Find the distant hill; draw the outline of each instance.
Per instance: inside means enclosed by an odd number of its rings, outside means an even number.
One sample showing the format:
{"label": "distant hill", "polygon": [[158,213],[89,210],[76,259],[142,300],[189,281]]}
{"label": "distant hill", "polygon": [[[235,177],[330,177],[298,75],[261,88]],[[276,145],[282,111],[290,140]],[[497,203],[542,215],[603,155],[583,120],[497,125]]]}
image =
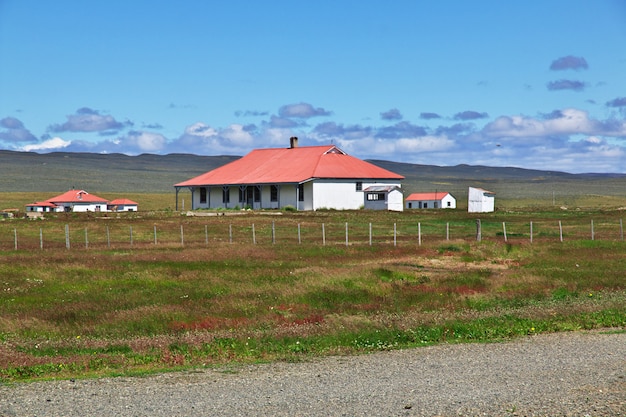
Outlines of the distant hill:
{"label": "distant hill", "polygon": [[[59,152],[44,154],[26,152],[0,151],[0,192],[30,192],[57,193],[73,188],[84,189],[92,193],[114,192],[125,193],[141,192],[148,193],[174,192],[173,185],[235,160],[239,156],[203,156],[188,154],[173,154],[163,155],[145,154],[134,156],[119,154],[73,153]],[[494,192],[501,198],[545,198],[555,192],[577,195],[588,194],[626,196],[626,174],[572,174],[554,171],[534,170],[510,167],[496,167],[461,165],[443,167],[377,160],[370,160],[369,162],[407,177],[402,186],[406,194],[421,191],[449,191],[459,199],[467,198],[467,186],[481,187]]]}

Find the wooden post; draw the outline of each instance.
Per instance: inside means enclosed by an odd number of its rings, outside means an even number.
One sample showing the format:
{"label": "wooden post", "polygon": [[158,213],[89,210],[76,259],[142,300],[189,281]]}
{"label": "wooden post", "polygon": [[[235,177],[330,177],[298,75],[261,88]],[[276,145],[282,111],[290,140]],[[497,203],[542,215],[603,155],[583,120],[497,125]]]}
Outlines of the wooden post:
{"label": "wooden post", "polygon": [[205,243],[207,247],[209,243],[208,238],[208,225],[205,225]]}
{"label": "wooden post", "polygon": [[232,224],[229,224],[229,243],[231,243],[232,245],[233,241],[232,228]]}
{"label": "wooden post", "polygon": [[69,230],[69,226],[67,223],[65,226],[65,231],[66,249],[70,250],[70,243]]}
{"label": "wooden post", "polygon": [[349,246],[348,229],[348,222],[346,222],[345,225],[345,244],[347,248]]}
{"label": "wooden post", "polygon": [[530,243],[533,243],[533,223],[531,220],[530,225]]}
{"label": "wooden post", "polygon": [[594,225],[593,219],[591,219],[591,240],[595,240]]}
{"label": "wooden post", "polygon": [[184,231],[183,227],[184,227],[181,223],[180,228],[181,244],[181,246],[184,246]]}
{"label": "wooden post", "polygon": [[327,245],[326,244],[325,228],[325,224],[323,222],[322,224],[322,236],[323,246]]}
{"label": "wooden post", "polygon": [[562,223],[563,222],[559,221],[559,230],[560,242],[563,242],[563,238]]}
{"label": "wooden post", "polygon": [[420,247],[422,243],[421,234],[421,224],[422,223],[418,222],[418,244]]}
{"label": "wooden post", "polygon": [[40,249],[43,249],[43,235],[42,228],[40,228],[40,234],[39,232],[40,242]]}
{"label": "wooden post", "polygon": [[154,231],[154,245],[157,245],[157,228],[155,224],[153,229]]}
{"label": "wooden post", "polygon": [[106,227],[107,246],[109,249],[110,247],[110,233],[108,225]]}
{"label": "wooden post", "polygon": [[507,237],[506,226],[505,222],[502,222],[504,238],[505,243],[506,242],[508,241]]}
{"label": "wooden post", "polygon": [[85,241],[85,249],[88,249],[88,232],[87,228],[84,229]]}
{"label": "wooden post", "polygon": [[481,221],[482,220],[478,219],[476,221],[476,239],[479,243],[480,242],[482,238]]}
{"label": "wooden post", "polygon": [[369,226],[369,245],[372,246],[372,224],[370,221]]}
{"label": "wooden post", "polygon": [[394,248],[397,244],[397,225],[394,221],[394,240],[393,238],[394,244]]}
{"label": "wooden post", "polygon": [[301,244],[301,227],[300,223],[298,223],[297,228],[298,239],[298,243]]}
{"label": "wooden post", "polygon": [[133,244],[133,233],[132,226],[130,226],[129,229],[130,245],[132,248]]}
{"label": "wooden post", "polygon": [[252,236],[253,244],[256,244],[255,227],[254,222],[252,225]]}
{"label": "wooden post", "polygon": [[18,248],[17,230],[15,227],[14,230],[14,247],[16,251]]}
{"label": "wooden post", "polygon": [[623,242],[624,239],[623,224],[623,222],[621,218],[620,217],[619,225],[620,223],[620,238]]}
{"label": "wooden post", "polygon": [[446,241],[449,241],[449,222],[447,222],[446,225]]}
{"label": "wooden post", "polygon": [[275,226],[275,222],[273,220],[272,223],[272,243],[275,244],[276,242]]}

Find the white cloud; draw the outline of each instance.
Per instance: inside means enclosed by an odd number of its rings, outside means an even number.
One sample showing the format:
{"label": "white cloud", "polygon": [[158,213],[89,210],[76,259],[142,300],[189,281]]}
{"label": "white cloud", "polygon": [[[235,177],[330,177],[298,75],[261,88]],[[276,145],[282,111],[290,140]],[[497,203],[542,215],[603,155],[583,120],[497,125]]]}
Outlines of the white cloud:
{"label": "white cloud", "polygon": [[503,116],[499,117],[493,122],[486,125],[483,131],[486,135],[494,137],[536,137],[554,135],[560,135],[581,134],[596,135],[619,136],[626,135],[626,123],[619,121],[615,121],[601,122],[590,118],[587,112],[581,110],[569,108],[561,111],[559,117],[542,120],[521,116]]}
{"label": "white cloud", "polygon": [[163,135],[155,133],[147,132],[131,132],[128,137],[129,142],[141,151],[144,152],[154,152],[162,150],[166,144],[166,139]]}
{"label": "white cloud", "polygon": [[243,125],[237,124],[232,124],[221,132],[221,136],[231,143],[236,146],[249,146],[253,144],[254,140],[253,136],[249,132],[245,131]]}
{"label": "white cloud", "polygon": [[46,151],[65,148],[69,146],[71,143],[70,141],[66,141],[59,137],[54,137],[38,144],[26,145],[20,148],[20,150],[28,152],[33,151]]}

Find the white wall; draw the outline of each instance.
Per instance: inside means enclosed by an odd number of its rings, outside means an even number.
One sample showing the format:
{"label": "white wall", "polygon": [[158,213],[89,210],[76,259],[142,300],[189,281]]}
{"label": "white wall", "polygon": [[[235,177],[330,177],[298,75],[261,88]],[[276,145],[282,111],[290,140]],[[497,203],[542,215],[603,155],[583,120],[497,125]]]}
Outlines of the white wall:
{"label": "white wall", "polygon": [[469,187],[468,196],[468,212],[493,212],[495,207],[495,197],[491,194],[487,193],[485,190]]}
{"label": "white wall", "polygon": [[[401,187],[401,184],[396,182],[362,182],[361,192],[356,190],[356,180],[315,180],[313,187],[313,210],[323,209],[324,208],[342,210],[354,210],[363,207],[364,203],[364,194],[363,190],[371,186],[378,185],[388,185]],[[402,206],[402,194],[400,193],[400,206]],[[403,207],[400,207],[401,212]],[[393,204],[395,205],[395,199]]]}

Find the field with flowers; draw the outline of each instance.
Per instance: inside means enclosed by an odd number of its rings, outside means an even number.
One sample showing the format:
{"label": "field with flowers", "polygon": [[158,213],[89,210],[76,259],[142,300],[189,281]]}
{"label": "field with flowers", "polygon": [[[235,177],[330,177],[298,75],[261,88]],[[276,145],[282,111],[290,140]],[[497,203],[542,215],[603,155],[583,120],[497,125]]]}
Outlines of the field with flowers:
{"label": "field with flowers", "polygon": [[[598,328],[626,329],[626,250],[620,211],[556,211],[509,210],[477,216],[458,211],[386,213],[361,211],[301,213],[287,212],[233,212],[191,217],[172,212],[136,213],[120,216],[64,214],[37,221],[17,219],[0,222],[0,377],[4,381],[138,374],[237,363],[306,359],[318,355],[345,354],[446,343],[497,341],[536,333]],[[481,240],[476,239],[477,219],[481,219]]]}

